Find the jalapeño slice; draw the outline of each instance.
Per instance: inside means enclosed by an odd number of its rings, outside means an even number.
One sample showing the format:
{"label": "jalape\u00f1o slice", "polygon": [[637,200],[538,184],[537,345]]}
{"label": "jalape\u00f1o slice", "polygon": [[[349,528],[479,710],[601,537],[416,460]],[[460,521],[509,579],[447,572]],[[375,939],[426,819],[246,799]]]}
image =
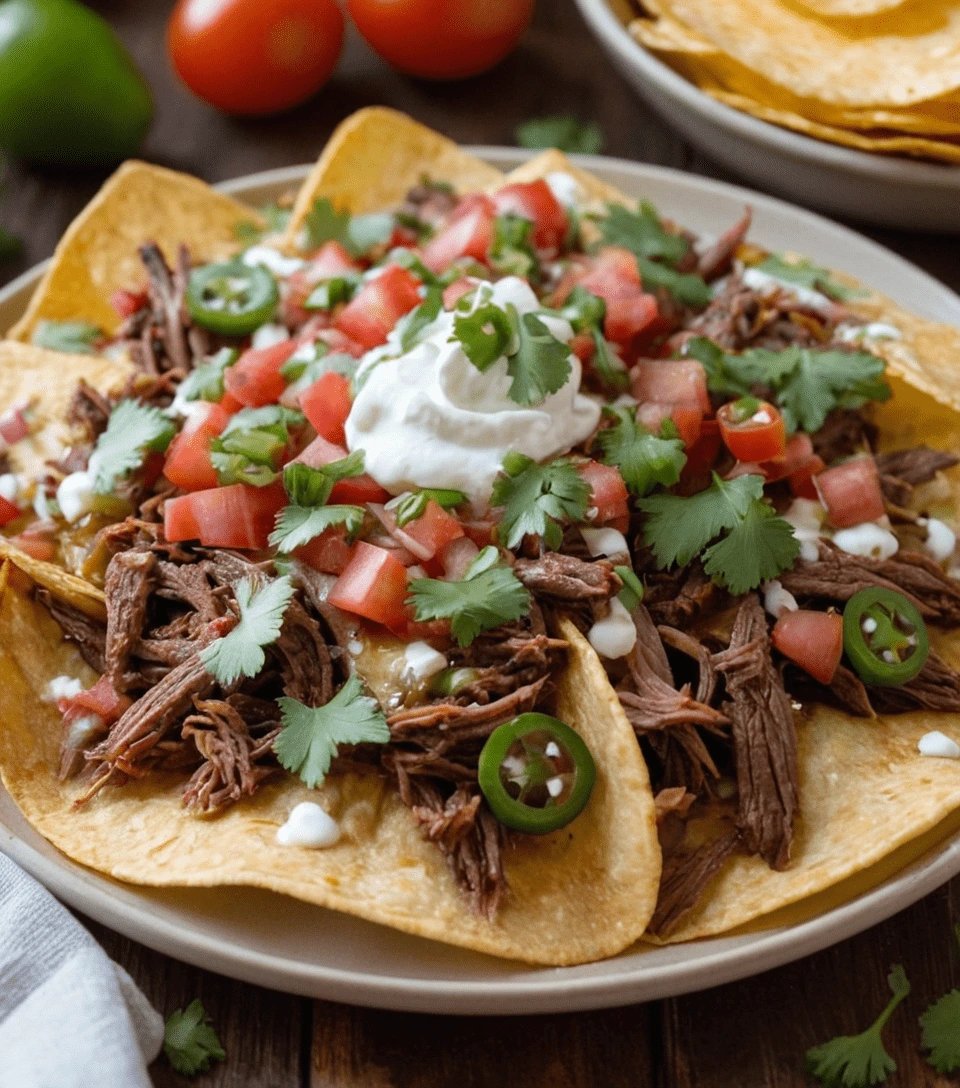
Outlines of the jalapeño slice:
{"label": "jalape\u00f1o slice", "polygon": [[486,742],[479,758],[479,784],[493,814],[508,828],[532,834],[544,834],[566,826],[584,809],[592,793],[596,776],[595,763],[584,741],[573,729],[557,719],[541,713],[526,713],[496,728]]}
{"label": "jalape\u00f1o slice", "polygon": [[843,615],[844,648],[856,672],[867,685],[893,686],[907,683],[920,672],[929,655],[929,638],[924,620],[914,605],[902,594],[879,586],[857,592],[846,604]]}
{"label": "jalape\u00f1o slice", "polygon": [[196,324],[223,335],[247,335],[272,318],[279,298],[277,284],[271,273],[262,266],[248,266],[238,261],[205,265],[191,272],[187,293],[187,304],[190,315]]}

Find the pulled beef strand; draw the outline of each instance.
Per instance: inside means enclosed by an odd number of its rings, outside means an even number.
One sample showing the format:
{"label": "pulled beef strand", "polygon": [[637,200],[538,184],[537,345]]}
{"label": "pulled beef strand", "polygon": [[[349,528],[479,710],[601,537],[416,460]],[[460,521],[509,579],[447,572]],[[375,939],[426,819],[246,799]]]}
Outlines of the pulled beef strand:
{"label": "pulled beef strand", "polygon": [[700,847],[690,855],[673,857],[667,860],[661,880],[657,904],[648,930],[656,936],[663,938],[669,935],[698,902],[709,884],[737,849],[740,842],[739,832],[732,832]]}
{"label": "pulled beef strand", "polygon": [[65,637],[76,645],[82,657],[95,671],[102,674],[105,670],[106,640],[106,625],[67,602],[52,595],[48,590],[38,587],[35,591],[35,597],[45,607],[52,617],[60,626]]}
{"label": "pulled beef strand", "polygon": [[839,664],[830,685],[822,685],[801,668],[786,661],[781,669],[785,688],[792,697],[802,704],[812,704],[819,703],[833,706],[855,717],[875,717],[868,690],[856,674],[844,666]]}
{"label": "pulled beef strand", "polygon": [[279,637],[271,648],[271,653],[278,658],[285,694],[311,707],[324,706],[334,695],[333,666],[329,650],[316,620],[311,617],[297,600],[293,599],[288,603]]}
{"label": "pulled beef strand", "polygon": [[714,656],[716,666],[725,676],[728,699],[723,708],[731,720],[739,799],[737,825],[747,847],[762,856],[771,868],[782,870],[789,864],[794,824],[799,805],[796,731],[791,703],[771,659],[766,617],[758,596],[750,595],[742,602],[732,629],[729,649]]}
{"label": "pulled beef strand", "polygon": [[752,210],[748,208],[743,217],[723,234],[699,256],[696,272],[707,282],[711,282],[729,271],[739,248],[745,240],[752,221]]}
{"label": "pulled beef strand", "polygon": [[190,270],[190,257],[185,245],[179,248],[176,268],[172,272],[157,244],[150,242],[139,247],[139,254],[148,274],[148,290],[154,320],[162,337],[162,341],[170,364],[169,369],[179,370],[185,375],[191,369],[191,355],[185,327],[188,323],[184,302],[185,292]]}
{"label": "pulled beef strand", "polygon": [[904,450],[882,453],[875,455],[878,471],[883,475],[889,475],[914,486],[932,480],[937,472],[950,468],[960,463],[960,457],[944,451],[936,450],[921,444]]}
{"label": "pulled beef strand", "polygon": [[875,710],[881,714],[896,714],[919,710],[960,713],[960,676],[937,654],[932,649],[924,666],[915,678],[903,685],[870,687],[869,698]]}
{"label": "pulled beef strand", "polygon": [[107,568],[104,587],[107,611],[107,624],[105,640],[105,672],[116,692],[125,692],[130,685],[126,672],[131,654],[140,638],[146,617],[148,602],[154,586],[155,554],[147,550],[134,549],[114,554]]}
{"label": "pulled beef strand", "polygon": [[726,596],[705,573],[699,561],[686,567],[667,572],[646,571],[644,563],[640,565],[638,571],[643,577],[645,585],[644,604],[655,624],[682,629],[724,604]]}
{"label": "pulled beef strand", "polygon": [[512,570],[525,587],[542,597],[561,602],[599,602],[608,600],[622,589],[622,582],[610,563],[603,561],[591,562],[557,552],[548,552],[535,559],[517,559]]}

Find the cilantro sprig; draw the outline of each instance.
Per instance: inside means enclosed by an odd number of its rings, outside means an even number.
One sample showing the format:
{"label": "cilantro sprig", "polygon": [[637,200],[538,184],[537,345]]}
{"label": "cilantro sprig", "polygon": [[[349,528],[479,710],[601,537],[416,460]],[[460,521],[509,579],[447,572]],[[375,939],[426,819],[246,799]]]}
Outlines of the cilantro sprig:
{"label": "cilantro sprig", "polygon": [[237,361],[239,354],[237,349],[225,347],[218,351],[205,362],[194,368],[180,384],[177,389],[177,395],[180,400],[187,401],[203,400],[210,402],[218,402],[223,398],[225,390],[224,381],[225,371]]}
{"label": "cilantro sprig", "polygon": [[117,480],[140,467],[149,452],[164,452],[174,436],[175,426],[159,409],[131,400],[123,400],[113,409],[106,429],[99,437],[89,461],[89,470],[93,477],[95,491],[99,494],[110,494]]}
{"label": "cilantro sprig", "polygon": [[714,473],[711,488],[688,497],[666,494],[652,495],[638,500],[638,507],[647,514],[644,527],[644,542],[653,549],[658,566],[665,569],[677,564],[683,567],[702,554],[705,572],[717,583],[725,586],[735,595],[747,592],[792,566],[799,553],[799,543],[793,535],[792,527],[763,500],[763,476],[745,475],[726,481]]}
{"label": "cilantro sprig", "polygon": [[262,206],[259,210],[264,221],[262,226],[253,220],[240,220],[234,226],[234,233],[237,240],[249,246],[258,242],[266,236],[283,233],[288,225],[292,209],[273,202]]}
{"label": "cilantro sprig", "polygon": [[599,126],[592,122],[585,122],[567,114],[530,119],[516,127],[515,138],[518,146],[535,150],[555,148],[563,152],[594,154],[599,153],[604,147],[604,138],[603,133]]}
{"label": "cilantro sprig", "polygon": [[210,443],[210,459],[221,485],[244,483],[254,486],[266,486],[275,481],[279,475],[274,466],[280,453],[289,442],[289,428],[301,425],[306,418],[300,412],[276,404],[254,409],[243,409],[232,416],[223,432]]}
{"label": "cilantro sprig", "polygon": [[563,524],[581,522],[585,517],[591,493],[590,487],[570,461],[560,459],[541,465],[525,455],[512,451],[503,459],[503,471],[493,484],[492,505],[505,507],[498,531],[502,542],[508,548],[516,548],[526,535],[537,536],[547,548],[554,550],[562,544]]}
{"label": "cilantro sprig", "polygon": [[57,351],[78,354],[95,354],[97,342],[104,340],[104,332],[97,326],[85,321],[60,321],[49,319],[39,321],[31,336],[31,343],[39,347]]}
{"label": "cilantro sprig", "polygon": [[825,1088],[865,1088],[886,1081],[890,1073],[898,1067],[883,1046],[882,1031],[892,1014],[910,992],[910,984],[901,965],[894,965],[888,976],[888,984],[893,996],[876,1021],[860,1035],[838,1037],[807,1051],[806,1062],[808,1071],[819,1079]]}
{"label": "cilantro sprig", "polygon": [[657,486],[670,487],[677,483],[686,461],[683,442],[679,438],[672,421],[665,421],[658,436],[637,421],[635,408],[619,406],[605,409],[605,414],[616,421],[612,426],[599,432],[598,439],[603,455],[603,463],[617,467],[631,492],[640,497],[646,496]]}
{"label": "cilantro sprig", "polygon": [[920,1018],[922,1049],[929,1051],[926,1059],[930,1065],[940,1073],[951,1073],[960,1069],[960,991],[954,988],[929,1007]]}
{"label": "cilantro sprig", "polygon": [[417,622],[450,618],[452,633],[462,647],[468,647],[481,631],[495,628],[527,615],[530,609],[530,594],[510,568],[501,564],[497,547],[487,546],[479,554],[467,570],[462,581],[453,582],[427,578],[411,581],[408,602],[413,606]]}
{"label": "cilantro sprig", "polygon": [[301,778],[309,788],[315,788],[323,781],[341,744],[386,743],[391,739],[385,717],[374,699],[363,694],[362,684],[356,675],[351,675],[338,693],[325,705],[313,709],[287,696],[277,699],[282,715],[282,728],[274,743],[274,750],[281,765]]}
{"label": "cilantro sprig", "polygon": [[771,254],[756,266],[758,270],[776,278],[809,289],[818,291],[832,299],[843,302],[855,298],[864,296],[866,292],[860,289],[850,287],[836,280],[830,270],[817,265],[805,258],[786,260],[782,254]]}
{"label": "cilantro sprig", "polygon": [[336,210],[328,198],[319,198],[314,203],[304,220],[304,249],[315,249],[330,241],[336,241],[353,256],[364,256],[375,247],[388,241],[392,233],[395,220],[390,213],[380,213],[352,216],[345,210]]}
{"label": "cilantro sprig", "polygon": [[228,634],[212,642],[200,652],[200,657],[207,670],[222,686],[229,686],[241,677],[255,677],[261,670],[265,662],[264,647],[274,642],[279,635],[286,609],[294,593],[294,588],[289,577],[285,575],[261,585],[251,578],[244,578],[236,585],[235,594],[240,613],[240,621]]}
{"label": "cilantro sprig", "polygon": [[212,1060],[223,1061],[226,1054],[214,1029],[200,999],[195,999],[183,1010],[178,1010],[171,1014],[166,1023],[163,1046],[164,1052],[175,1071],[185,1076],[192,1076],[208,1070]]}
{"label": "cilantro sprig", "polygon": [[306,544],[329,528],[342,525],[350,538],[356,536],[361,529],[365,513],[362,507],[351,505],[326,505],[336,482],[363,474],[364,468],[364,452],[358,449],[346,457],[317,468],[293,461],[284,467],[284,484],[290,503],[280,512],[274,531],[270,534],[269,543],[285,554]]}
{"label": "cilantro sprig", "polygon": [[592,338],[594,345],[593,366],[604,383],[613,389],[620,390],[627,388],[628,380],[625,364],[602,332],[606,313],[606,302],[579,285],[573,288],[559,314],[569,321],[575,333],[587,333]]}
{"label": "cilantro sprig", "polygon": [[539,262],[532,240],[533,223],[528,218],[509,213],[496,216],[494,223],[494,237],[490,252],[490,264],[500,275],[513,275],[529,279],[536,279],[539,275]]}
{"label": "cilantro sprig", "polygon": [[407,353],[422,340],[427,329],[437,318],[443,309],[443,295],[441,289],[435,286],[429,286],[424,301],[402,318],[399,330],[401,351]]}

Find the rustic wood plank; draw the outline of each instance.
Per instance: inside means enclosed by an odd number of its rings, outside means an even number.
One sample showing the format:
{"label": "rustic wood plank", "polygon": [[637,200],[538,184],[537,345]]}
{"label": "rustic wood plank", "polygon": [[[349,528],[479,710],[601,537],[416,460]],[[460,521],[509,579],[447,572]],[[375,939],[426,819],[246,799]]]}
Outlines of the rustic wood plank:
{"label": "rustic wood plank", "polygon": [[[310,1004],[308,1000],[263,989],[184,964],[129,940],[87,919],[81,919],[111,957],[128,971],[155,1007],[166,1017],[200,997],[227,1054],[226,1061],[213,1064],[211,1070],[189,1082],[197,1088],[298,1088],[305,1083],[310,1029]],[[156,1088],[182,1088],[188,1081],[176,1074],[162,1054],[150,1069]]]}
{"label": "rustic wood plank", "polygon": [[664,1002],[664,1058],[671,1088],[802,1088],[815,1082],[804,1074],[805,1050],[841,1034],[856,1034],[868,1026],[890,998],[886,978],[892,964],[903,963],[913,991],[889,1023],[883,1039],[899,1070],[890,1083],[912,1088],[941,1086],[945,1083],[920,1056],[918,1018],[926,1008],[958,982],[956,958],[952,953],[952,926],[960,900],[960,878],[900,914],[854,938],[797,963],[748,980]]}
{"label": "rustic wood plank", "polygon": [[642,1006],[593,1013],[515,1018],[441,1017],[378,1012],[319,1002],[314,1005],[312,1088],[521,1088],[652,1088],[656,1082],[652,1054],[649,1047],[651,1010]]}

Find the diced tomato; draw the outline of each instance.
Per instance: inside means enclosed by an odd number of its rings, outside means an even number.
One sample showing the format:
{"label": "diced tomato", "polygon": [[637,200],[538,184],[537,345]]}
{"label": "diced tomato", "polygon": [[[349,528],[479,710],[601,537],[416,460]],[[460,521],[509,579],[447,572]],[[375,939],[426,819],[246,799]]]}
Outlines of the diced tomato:
{"label": "diced tomato", "polygon": [[588,333],[579,333],[574,336],[569,345],[571,352],[583,363],[588,363],[595,353],[596,347],[592,336]]}
{"label": "diced tomato", "polygon": [[398,637],[408,642],[419,641],[426,641],[432,643],[445,642],[451,638],[451,620],[443,619],[419,622],[412,618],[414,614],[412,608],[408,610],[405,624],[392,625],[390,629]]}
{"label": "diced tomato", "polygon": [[147,291],[136,292],[121,288],[114,291],[110,297],[111,306],[123,321],[132,316],[145,306],[148,300]]}
{"label": "diced tomato", "polygon": [[676,426],[680,437],[688,451],[695,446],[700,437],[703,421],[703,412],[699,406],[691,404],[670,404],[650,402],[637,406],[637,420],[654,434],[659,434],[663,421],[670,419]]}
{"label": "diced tomato", "polygon": [[297,346],[297,341],[291,338],[270,347],[258,349],[250,348],[243,353],[235,364],[227,368],[224,375],[225,391],[246,407],[260,407],[275,403],[286,388],[286,382],[280,371]]}
{"label": "diced tomato", "polygon": [[[369,502],[382,503],[390,499],[390,494],[378,484],[367,473],[363,475],[339,481],[333,487],[329,502],[336,503],[364,505]],[[346,449],[318,435],[295,460],[315,469],[347,456]]]}
{"label": "diced tomato", "polygon": [[384,271],[366,283],[340,313],[335,322],[335,327],[366,348],[370,349],[384,343],[398,320],[422,301],[418,289],[418,281],[410,272],[396,265],[389,265]]}
{"label": "diced tomato", "polygon": [[589,506],[598,510],[594,520],[598,525],[628,516],[628,489],[617,467],[603,465],[595,461],[589,461],[577,466],[577,471],[590,486],[591,490]]}
{"label": "diced tomato", "polygon": [[367,349],[348,337],[338,329],[325,325],[327,318],[313,317],[302,329],[298,330],[296,337],[298,346],[318,340],[327,346],[330,353],[345,353],[357,358],[361,358]]}
{"label": "diced tomato", "polygon": [[16,505],[0,495],[0,526],[4,526],[15,520],[21,516],[21,511]]}
{"label": "diced tomato", "polygon": [[479,519],[467,521],[463,523],[465,533],[480,549],[492,543],[495,525],[494,521],[490,519]]}
{"label": "diced tomato", "polygon": [[451,283],[443,292],[443,305],[446,310],[452,310],[461,297],[473,290],[483,281],[475,277],[469,276],[463,276]]}
{"label": "diced tomato", "polygon": [[806,461],[789,475],[789,484],[792,492],[795,496],[815,501],[819,499],[815,479],[826,467],[822,458],[817,455],[812,455]]}
{"label": "diced tomato", "polygon": [[330,241],[325,243],[305,267],[291,274],[286,281],[283,293],[282,311],[285,323],[291,326],[299,326],[311,318],[312,312],[304,309],[303,305],[314,289],[321,282],[349,273],[357,272],[361,269],[339,242]]}
{"label": "diced tomato", "polygon": [[407,579],[406,568],[390,552],[360,540],[355,546],[354,554],[330,591],[328,601],[337,607],[376,622],[389,626],[401,625],[406,626],[407,616],[405,601],[407,594]]}
{"label": "diced tomato", "polygon": [[259,488],[240,483],[201,491],[167,500],[164,505],[164,535],[169,542],[199,540],[203,546],[248,549],[261,549],[267,547],[269,534],[273,530],[277,515],[287,502],[283,485],[278,482]]}
{"label": "diced tomato", "polygon": [[512,183],[504,186],[491,195],[498,215],[511,214],[530,220],[534,224],[532,241],[536,249],[554,252],[559,251],[568,228],[568,217],[563,207],[556,198],[545,180],[539,179],[531,182]]}
{"label": "diced tomato", "polygon": [[843,650],[843,623],[841,614],[804,610],[782,612],[773,629],[771,637],[774,647],[801,667],[822,684],[830,684],[839,665]]}
{"label": "diced tomato", "polygon": [[230,417],[222,404],[201,404],[187,420],[181,432],[173,440],[162,463],[162,474],[178,487],[188,491],[216,488],[218,480],[210,458],[210,445],[212,438],[219,436],[225,428]]}
{"label": "diced tomato", "polygon": [[877,520],[884,515],[885,509],[876,464],[872,456],[860,456],[825,470],[816,476],[815,485],[820,499],[827,510],[830,523],[836,528],[843,528]]}
{"label": "diced tomato", "polygon": [[429,499],[421,516],[403,526],[403,532],[428,552],[430,559],[438,555],[451,542],[465,535],[463,527],[455,517],[444,510],[435,500]]}
{"label": "diced tomato", "polygon": [[422,255],[424,263],[431,270],[438,273],[443,271],[457,259],[467,257],[483,262],[487,260],[494,236],[494,206],[488,198],[483,198],[465,211],[455,210],[453,220],[427,242]]}
{"label": "diced tomato", "polygon": [[702,363],[695,359],[674,360],[641,360],[632,368],[630,376],[632,393],[641,404],[651,401],[663,404],[686,405],[695,405],[700,408],[702,415],[711,414],[712,408],[707,387],[706,373]]}
{"label": "diced tomato", "polygon": [[657,320],[659,312],[655,296],[643,292],[636,260],[633,254],[619,247],[605,247],[595,256],[587,272],[580,280],[580,286],[603,299],[607,308],[604,324],[604,334],[607,339],[625,346],[630,344],[638,335],[650,329]]}
{"label": "diced tomato", "polygon": [[640,293],[630,298],[609,300],[606,304],[606,314],[604,322],[604,334],[607,339],[619,344],[626,345],[641,333],[649,329],[658,316],[657,301],[653,295]]}
{"label": "diced tomato", "polygon": [[241,410],[244,406],[240,401],[229,392],[225,392],[224,395],[219,402],[219,406],[230,416]]}
{"label": "diced tomato", "polygon": [[345,531],[338,527],[332,527],[293,552],[294,556],[316,570],[331,574],[340,574],[346,567],[352,557],[354,548],[347,540]]}
{"label": "diced tomato", "polygon": [[468,535],[464,535],[450,541],[438,553],[443,572],[446,578],[452,581],[457,581],[463,579],[469,567],[479,554],[480,548]]}
{"label": "diced tomato", "polygon": [[26,414],[27,408],[26,402],[9,409],[0,416],[0,437],[6,445],[13,445],[31,433],[31,426]]}
{"label": "diced tomato", "polygon": [[686,479],[708,472],[712,467],[720,450],[720,426],[715,418],[706,418],[701,421],[699,435],[695,442],[688,446],[686,452],[687,460],[682,473]]}
{"label": "diced tomato", "polygon": [[783,458],[786,452],[786,431],[784,421],[778,410],[771,404],[761,401],[756,411],[743,420],[738,417],[737,401],[720,406],[716,416],[724,443],[737,460],[748,462],[761,462]]}
{"label": "diced tomato", "polygon": [[340,444],[345,443],[344,426],[352,404],[350,382],[345,376],[332,371],[323,375],[299,396],[298,400],[301,408],[309,421],[320,436],[333,443]]}
{"label": "diced tomato", "polygon": [[57,707],[68,723],[88,714],[96,714],[108,725],[118,720],[127,709],[132,705],[133,701],[129,696],[116,692],[109,678],[104,674],[91,688],[80,692],[76,695],[58,700]]}

